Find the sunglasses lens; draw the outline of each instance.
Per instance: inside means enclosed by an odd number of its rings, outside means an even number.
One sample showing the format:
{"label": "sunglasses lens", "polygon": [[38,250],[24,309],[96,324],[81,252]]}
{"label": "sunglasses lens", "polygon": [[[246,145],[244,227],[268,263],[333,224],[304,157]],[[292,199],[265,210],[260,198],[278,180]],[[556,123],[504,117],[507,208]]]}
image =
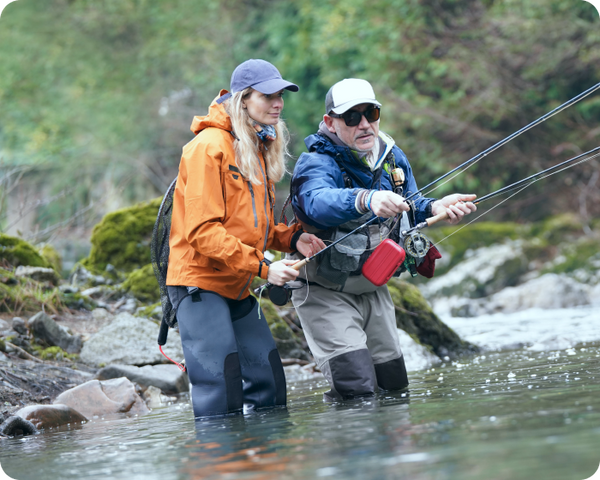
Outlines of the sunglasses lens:
{"label": "sunglasses lens", "polygon": [[369,123],[372,123],[380,119],[380,109],[374,107],[369,109],[364,112],[365,117]]}
{"label": "sunglasses lens", "polygon": [[362,115],[362,113],[354,110],[350,110],[352,111],[345,112],[342,117],[343,118],[346,125],[351,127],[356,126],[360,123]]}
{"label": "sunglasses lens", "polygon": [[352,110],[348,111],[341,115],[346,125],[352,127],[359,125],[361,121],[363,114],[368,122],[372,123],[380,119],[380,108],[372,107],[361,113],[360,111]]}

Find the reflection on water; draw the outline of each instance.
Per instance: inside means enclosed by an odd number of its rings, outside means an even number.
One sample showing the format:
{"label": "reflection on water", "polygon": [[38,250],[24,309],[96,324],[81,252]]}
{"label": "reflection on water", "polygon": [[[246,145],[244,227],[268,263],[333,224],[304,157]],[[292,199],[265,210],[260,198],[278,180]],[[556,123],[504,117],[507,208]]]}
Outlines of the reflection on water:
{"label": "reflection on water", "polygon": [[7,474],[19,480],[47,478],[60,479],[254,479],[408,479],[415,480],[478,479],[565,479],[582,480],[594,474],[600,461],[600,344],[548,353],[523,351],[485,355],[450,363],[410,376],[411,385],[409,393],[383,394],[369,400],[330,405],[322,403],[322,394],[327,388],[323,380],[304,380],[290,383],[288,409],[194,422],[188,402],[158,409],[143,417],[93,421],[78,429],[47,432],[37,436],[1,441],[0,463]]}

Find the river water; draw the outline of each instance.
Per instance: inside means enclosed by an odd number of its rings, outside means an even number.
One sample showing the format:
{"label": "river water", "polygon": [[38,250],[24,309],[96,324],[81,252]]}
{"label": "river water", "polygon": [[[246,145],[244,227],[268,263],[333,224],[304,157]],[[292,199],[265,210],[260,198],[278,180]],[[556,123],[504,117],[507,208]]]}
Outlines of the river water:
{"label": "river water", "polygon": [[[154,410],[144,417],[96,419],[78,428],[55,430],[29,437],[1,441],[0,464],[7,475],[18,480],[63,479],[185,480],[190,479],[396,479],[429,480],[509,479],[582,480],[592,476],[600,463],[600,341],[585,341],[545,348],[521,331],[521,346],[514,350],[495,351],[490,347],[482,354],[411,373],[409,391],[345,404],[323,404],[322,393],[328,389],[322,377],[303,378],[290,372],[287,409],[195,423],[187,400]],[[552,329],[561,339],[566,316],[573,315],[594,321],[599,336],[600,312],[579,310],[560,314],[561,321]],[[502,323],[498,317],[455,321],[457,330],[467,327],[460,322],[470,322],[472,335],[481,337],[485,324]],[[523,324],[523,319],[504,316],[505,323]]]}

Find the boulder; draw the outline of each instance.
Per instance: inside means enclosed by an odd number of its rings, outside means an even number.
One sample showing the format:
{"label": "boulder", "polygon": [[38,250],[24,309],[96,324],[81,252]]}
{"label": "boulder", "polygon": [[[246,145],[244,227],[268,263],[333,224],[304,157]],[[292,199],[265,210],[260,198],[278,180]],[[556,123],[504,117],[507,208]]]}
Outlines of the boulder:
{"label": "boulder", "polygon": [[128,378],[123,377],[104,381],[92,380],[62,393],[55,399],[54,404],[62,404],[71,407],[89,418],[120,413],[143,414],[150,412],[148,408],[141,397],[137,394],[135,386]]}
{"label": "boulder", "polygon": [[143,397],[146,403],[149,408],[157,408],[166,405],[170,402],[174,402],[178,399],[175,397],[169,397],[163,394],[161,390],[153,386],[149,386],[143,394]]}
{"label": "boulder", "polygon": [[14,317],[12,320],[12,329],[21,335],[28,335],[29,331],[28,333],[27,327],[25,322],[22,318],[18,317]]}
{"label": "boulder", "polygon": [[141,203],[134,206],[109,213],[93,229],[91,240],[91,250],[88,258],[84,259],[83,265],[90,270],[97,273],[107,271],[108,264],[115,265],[121,271],[130,272],[147,264],[150,257],[150,242],[153,228],[162,199],[159,197],[149,202]]}
{"label": "boulder", "polygon": [[96,379],[101,380],[124,377],[137,384],[144,390],[151,386],[156,387],[166,394],[170,395],[188,391],[189,385],[188,375],[173,364],[164,364],[162,365],[147,365],[142,367],[138,367],[129,365],[112,365],[102,368],[97,374]]}
{"label": "boulder", "polygon": [[523,242],[508,240],[504,243],[467,251],[460,263],[456,265],[445,275],[438,275],[420,286],[422,293],[433,305],[435,310],[438,297],[459,296],[470,298],[480,298],[497,292],[508,286],[516,285],[521,277],[528,271],[528,263],[523,253]]}
{"label": "boulder", "polygon": [[11,437],[18,436],[22,436],[31,435],[39,432],[33,423],[20,417],[15,415],[8,418],[0,425],[0,434]]}
{"label": "boulder", "polygon": [[15,267],[22,265],[47,268],[51,266],[47,260],[41,255],[34,246],[19,238],[0,233],[0,264],[7,263]]}
{"label": "boulder", "polygon": [[491,296],[480,303],[480,308],[484,313],[503,312],[508,313],[533,308],[565,308],[590,304],[589,295],[590,287],[574,280],[566,275],[561,275],[550,273],[536,278],[516,287],[509,287]]}
{"label": "boulder", "polygon": [[141,301],[153,303],[160,300],[160,295],[159,286],[153,271],[152,264],[148,264],[139,269],[133,270],[128,276],[122,287],[126,291]]}
{"label": "boulder", "polygon": [[433,312],[432,308],[416,286],[399,279],[393,279],[387,284],[395,307],[396,326],[417,340],[420,344],[429,348],[440,358],[448,357],[454,358],[461,354],[477,352],[478,348],[468,342],[464,341]]}
{"label": "boulder", "polygon": [[54,286],[58,285],[60,278],[56,271],[52,268],[37,267],[31,266],[18,266],[15,271],[15,275],[18,279],[20,277],[30,278],[34,280],[39,282],[48,283]]}
{"label": "boulder", "polygon": [[432,353],[429,349],[415,341],[409,334],[402,330],[398,329],[399,340],[405,363],[408,372],[424,370],[441,363],[441,359]]}
{"label": "boulder", "polygon": [[[87,364],[97,366],[103,366],[111,364],[138,365],[150,365],[169,362],[160,352],[157,343],[159,325],[150,320],[134,316],[128,313],[121,313],[109,324],[103,327],[86,342],[81,350],[80,359]],[[183,360],[183,354],[179,334],[176,330],[170,329],[168,343],[163,347],[164,353],[174,360]]]}
{"label": "boulder", "polygon": [[457,298],[447,299],[446,304],[451,306],[445,310],[450,311],[453,316],[468,317],[497,313],[511,313],[532,308],[551,309],[567,308],[592,304],[595,297],[593,287],[579,282],[568,276],[563,274],[548,273],[528,281],[518,286],[508,287],[501,291],[481,299],[472,300]]}
{"label": "boulder", "polygon": [[38,430],[58,427],[58,426],[70,424],[71,425],[84,423],[89,420],[80,413],[67,405],[61,404],[53,405],[33,405],[24,407],[14,414],[32,423]]}
{"label": "boulder", "polygon": [[43,312],[39,312],[28,320],[28,327],[31,333],[40,343],[59,347],[68,353],[80,353],[83,344],[81,336],[71,335],[65,331],[51,318]]}

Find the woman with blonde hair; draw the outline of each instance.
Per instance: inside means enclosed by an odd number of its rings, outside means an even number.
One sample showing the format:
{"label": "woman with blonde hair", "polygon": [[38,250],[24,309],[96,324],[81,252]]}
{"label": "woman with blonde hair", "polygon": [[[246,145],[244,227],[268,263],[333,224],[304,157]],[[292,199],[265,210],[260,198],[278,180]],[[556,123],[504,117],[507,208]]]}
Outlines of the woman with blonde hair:
{"label": "woman with blonde hair", "polygon": [[209,107],[208,115],[194,118],[191,129],[197,136],[184,147],[173,199],[167,281],[169,298],[176,309],[182,344],[191,386],[193,408],[195,417],[240,413],[247,409],[286,405],[286,384],[282,364],[269,328],[249,290],[252,279],[257,276],[279,286],[295,278],[299,273],[290,267],[292,260],[282,260],[270,263],[263,254],[268,249],[289,252],[297,251],[307,258],[325,246],[320,239],[297,228],[275,223],[274,219],[275,183],[285,175],[288,134],[281,116],[284,90],[297,92],[298,86],[283,79],[275,66],[263,60],[251,59],[239,65],[232,74],[230,94],[224,89]]}

